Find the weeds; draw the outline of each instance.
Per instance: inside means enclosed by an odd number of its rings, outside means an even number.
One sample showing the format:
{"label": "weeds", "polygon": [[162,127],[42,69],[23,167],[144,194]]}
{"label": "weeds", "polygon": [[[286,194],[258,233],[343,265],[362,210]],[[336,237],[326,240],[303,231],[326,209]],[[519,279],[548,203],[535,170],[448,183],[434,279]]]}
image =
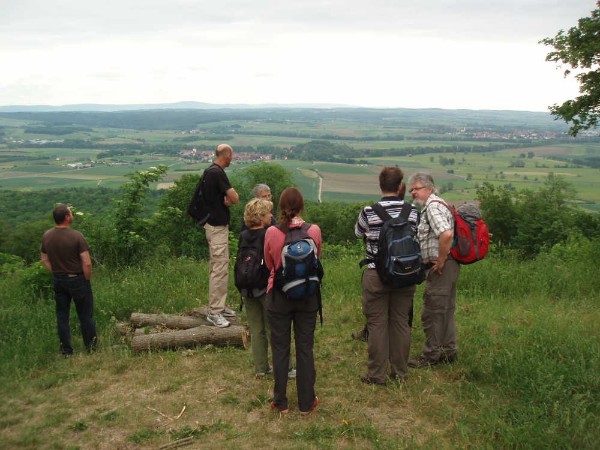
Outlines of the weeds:
{"label": "weeds", "polygon": [[[291,412],[282,418],[269,409],[273,386],[273,378],[255,379],[249,351],[211,346],[199,347],[192,354],[173,351],[133,355],[114,330],[115,320],[126,320],[133,311],[180,313],[206,303],[207,264],[184,259],[145,262],[142,268],[130,268],[115,272],[97,269],[93,282],[101,351],[92,355],[84,354],[74,311],[72,319],[76,356],[67,360],[59,356],[52,299],[33,297],[22,289],[20,273],[0,279],[0,394],[5,401],[0,406],[0,424],[5,448],[102,448],[135,446],[156,448],[165,443],[190,438],[206,447],[210,434],[227,448],[536,448],[594,448],[599,440],[600,401],[600,348],[597,270],[588,263],[599,252],[598,243],[572,240],[527,262],[507,255],[462,268],[459,284],[457,317],[460,361],[452,365],[410,371],[408,383],[373,389],[357,380],[366,365],[366,343],[350,339],[350,334],[365,323],[360,308],[360,255],[335,248],[333,259],[324,259],[324,326],[316,329],[317,390],[321,403],[316,412],[307,418],[299,418],[294,381],[287,384]],[[412,354],[419,353],[424,337],[419,318],[422,286],[417,289],[411,347]],[[239,299],[232,286],[230,304]]]}

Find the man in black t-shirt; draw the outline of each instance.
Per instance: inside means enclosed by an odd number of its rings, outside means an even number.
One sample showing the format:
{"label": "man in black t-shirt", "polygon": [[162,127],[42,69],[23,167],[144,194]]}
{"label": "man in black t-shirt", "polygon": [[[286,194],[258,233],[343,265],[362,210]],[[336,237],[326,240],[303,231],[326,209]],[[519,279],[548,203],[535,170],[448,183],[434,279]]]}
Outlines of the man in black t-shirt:
{"label": "man in black t-shirt", "polygon": [[232,147],[226,144],[219,144],[216,150],[214,163],[205,174],[205,182],[203,190],[203,195],[206,200],[210,215],[208,221],[204,226],[210,254],[209,289],[208,301],[209,305],[207,320],[217,327],[228,327],[230,322],[224,317],[234,317],[236,313],[226,306],[228,286],[229,252],[228,238],[230,218],[229,206],[239,202],[239,196],[230,183],[224,169],[230,165],[233,155]]}

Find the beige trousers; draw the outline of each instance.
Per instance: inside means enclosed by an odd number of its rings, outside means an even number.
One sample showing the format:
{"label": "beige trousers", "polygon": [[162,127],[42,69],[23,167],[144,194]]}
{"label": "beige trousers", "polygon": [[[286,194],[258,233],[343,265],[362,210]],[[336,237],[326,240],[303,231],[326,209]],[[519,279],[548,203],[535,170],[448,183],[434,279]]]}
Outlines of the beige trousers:
{"label": "beige trousers", "polygon": [[220,314],[225,307],[227,298],[228,290],[229,249],[228,238],[228,233],[229,229],[228,225],[222,226],[213,226],[208,223],[204,225],[205,233],[209,248],[210,261],[209,276],[209,288],[208,301],[210,312],[214,314]]}

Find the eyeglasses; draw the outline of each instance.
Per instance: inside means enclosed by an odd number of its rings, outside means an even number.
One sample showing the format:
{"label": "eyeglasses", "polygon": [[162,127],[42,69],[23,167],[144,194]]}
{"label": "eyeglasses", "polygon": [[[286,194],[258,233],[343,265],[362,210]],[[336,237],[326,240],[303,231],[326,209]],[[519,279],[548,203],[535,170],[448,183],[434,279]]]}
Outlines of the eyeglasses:
{"label": "eyeglasses", "polygon": [[420,187],[412,188],[408,191],[411,193],[425,188],[427,187],[424,186]]}

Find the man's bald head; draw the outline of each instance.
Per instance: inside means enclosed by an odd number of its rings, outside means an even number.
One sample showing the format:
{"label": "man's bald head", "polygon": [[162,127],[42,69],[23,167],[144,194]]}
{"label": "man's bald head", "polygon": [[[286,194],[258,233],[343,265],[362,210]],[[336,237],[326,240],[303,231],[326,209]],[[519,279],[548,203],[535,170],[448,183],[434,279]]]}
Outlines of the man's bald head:
{"label": "man's bald head", "polygon": [[233,150],[231,146],[227,144],[219,144],[216,149],[215,155],[218,159],[221,155],[227,154],[231,154]]}
{"label": "man's bald head", "polygon": [[219,144],[216,149],[215,154],[215,163],[224,168],[229,166],[232,160],[233,150],[231,146],[227,144]]}

